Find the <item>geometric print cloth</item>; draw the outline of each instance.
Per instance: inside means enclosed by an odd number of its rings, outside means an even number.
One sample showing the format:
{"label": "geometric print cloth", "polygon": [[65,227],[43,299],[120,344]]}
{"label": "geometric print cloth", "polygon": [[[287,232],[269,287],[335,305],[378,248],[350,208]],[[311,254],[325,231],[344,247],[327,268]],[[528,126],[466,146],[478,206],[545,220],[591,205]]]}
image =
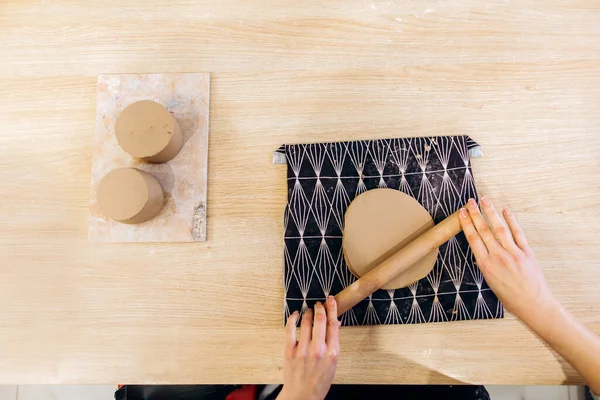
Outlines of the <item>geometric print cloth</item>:
{"label": "geometric print cloth", "polygon": [[[275,154],[281,159],[284,155],[287,168],[288,201],[284,214],[284,320],[295,310],[303,312],[318,301],[324,302],[328,295],[335,295],[357,279],[346,266],[342,249],[345,211],[354,198],[362,193],[375,188],[389,188],[402,191],[416,199],[430,214],[436,224],[463,206],[469,198],[477,198],[470,162],[470,154],[480,150],[479,145],[467,136],[444,136],[438,137],[401,138],[328,143],[284,145]],[[462,232],[439,248],[437,261],[428,276],[404,288],[393,290],[378,290],[341,316],[342,325],[406,324],[479,319],[502,318],[504,314],[503,306],[488,286],[476,263],[465,237]]]}

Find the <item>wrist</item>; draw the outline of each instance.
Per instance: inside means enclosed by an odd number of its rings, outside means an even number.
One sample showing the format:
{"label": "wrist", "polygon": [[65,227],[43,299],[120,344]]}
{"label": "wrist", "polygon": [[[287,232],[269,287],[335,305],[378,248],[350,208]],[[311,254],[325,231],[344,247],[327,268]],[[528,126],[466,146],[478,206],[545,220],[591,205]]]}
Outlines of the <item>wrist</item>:
{"label": "wrist", "polygon": [[566,312],[558,301],[554,297],[550,297],[540,304],[538,308],[533,312],[532,312],[528,318],[523,319],[523,322],[533,331],[539,336],[544,337],[552,336],[563,323],[564,319],[566,316]]}

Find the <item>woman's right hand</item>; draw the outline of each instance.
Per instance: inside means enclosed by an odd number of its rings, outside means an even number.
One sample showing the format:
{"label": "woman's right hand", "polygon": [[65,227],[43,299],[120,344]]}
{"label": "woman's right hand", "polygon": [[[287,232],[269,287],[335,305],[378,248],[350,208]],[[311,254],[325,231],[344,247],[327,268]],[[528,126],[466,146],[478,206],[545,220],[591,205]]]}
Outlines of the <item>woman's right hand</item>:
{"label": "woman's right hand", "polygon": [[558,304],[549,290],[541,269],[514,215],[506,208],[502,211],[503,219],[488,198],[484,197],[481,200],[481,207],[489,224],[484,219],[475,201],[470,199],[466,207],[460,210],[460,220],[463,230],[470,245],[478,265],[491,289],[505,305],[508,310],[528,325],[543,323],[543,310],[556,308]]}
{"label": "woman's right hand", "polygon": [[503,219],[499,215],[490,201],[484,196],[481,201],[481,207],[489,223],[484,220],[475,201],[471,198],[466,207],[460,210],[460,222],[478,264],[488,284],[509,311],[521,320],[573,366],[584,378],[594,392],[600,393],[600,339],[598,335],[579,322],[559,304],[550,292],[540,268],[516,219],[508,209],[503,210]]}

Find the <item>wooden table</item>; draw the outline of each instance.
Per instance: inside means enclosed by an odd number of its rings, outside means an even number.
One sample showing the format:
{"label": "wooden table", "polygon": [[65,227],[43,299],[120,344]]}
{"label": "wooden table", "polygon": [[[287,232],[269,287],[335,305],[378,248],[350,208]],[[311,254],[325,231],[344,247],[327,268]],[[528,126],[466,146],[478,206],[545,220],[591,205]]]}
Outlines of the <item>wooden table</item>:
{"label": "wooden table", "polygon": [[[286,201],[285,166],[271,165],[271,152],[284,143],[468,133],[483,146],[486,156],[473,162],[479,192],[515,209],[542,264],[551,288],[568,309],[600,333],[600,218],[600,3],[587,0],[513,1],[334,0],[330,1],[157,1],[123,0],[111,2],[4,0],[0,3],[0,350],[0,383],[237,383],[282,381],[282,318],[282,213]],[[97,74],[138,72],[212,72],[207,243],[189,244],[97,244],[86,239]],[[337,382],[539,384],[582,383],[575,372],[510,315],[504,320],[351,328],[343,329]]]}

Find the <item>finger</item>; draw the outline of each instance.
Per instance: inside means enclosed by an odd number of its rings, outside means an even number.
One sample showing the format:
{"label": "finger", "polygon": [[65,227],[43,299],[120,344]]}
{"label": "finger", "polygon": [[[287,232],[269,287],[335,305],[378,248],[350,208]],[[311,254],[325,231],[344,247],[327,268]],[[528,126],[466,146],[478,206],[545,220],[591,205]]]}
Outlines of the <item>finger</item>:
{"label": "finger", "polygon": [[297,351],[299,351],[303,354],[307,354],[308,348],[311,341],[312,336],[313,314],[312,309],[309,309],[304,312],[301,323],[300,332],[300,339],[298,343]]}
{"label": "finger", "polygon": [[517,246],[508,228],[492,203],[487,197],[482,197],[481,202],[483,211],[492,228],[493,233],[502,246],[507,250],[516,250]]}
{"label": "finger", "polygon": [[326,303],[327,320],[326,343],[329,349],[335,350],[339,349],[339,327],[340,325],[337,318],[337,304],[334,296],[329,296]]}
{"label": "finger", "polygon": [[286,324],[286,351],[292,351],[296,348],[297,344],[296,333],[296,326],[298,321],[299,315],[298,311],[294,311],[289,317]]}
{"label": "finger", "polygon": [[325,343],[326,330],[327,326],[327,317],[325,309],[321,303],[317,302],[314,307],[315,312],[314,316],[314,320],[312,334],[312,342],[314,346],[320,346]]}
{"label": "finger", "polygon": [[474,255],[478,263],[482,264],[480,263],[489,255],[488,250],[476,229],[471,218],[469,214],[465,208],[461,208],[459,215],[460,217],[459,219],[464,233]]}
{"label": "finger", "polygon": [[498,241],[495,237],[486,221],[484,219],[474,199],[469,199],[467,208],[468,210],[476,230],[490,253],[497,250],[501,247]]}
{"label": "finger", "polygon": [[514,216],[509,208],[505,208],[503,211],[503,215],[505,219],[517,246],[524,251],[529,251],[530,248],[524,233],[521,228],[515,216]]}

